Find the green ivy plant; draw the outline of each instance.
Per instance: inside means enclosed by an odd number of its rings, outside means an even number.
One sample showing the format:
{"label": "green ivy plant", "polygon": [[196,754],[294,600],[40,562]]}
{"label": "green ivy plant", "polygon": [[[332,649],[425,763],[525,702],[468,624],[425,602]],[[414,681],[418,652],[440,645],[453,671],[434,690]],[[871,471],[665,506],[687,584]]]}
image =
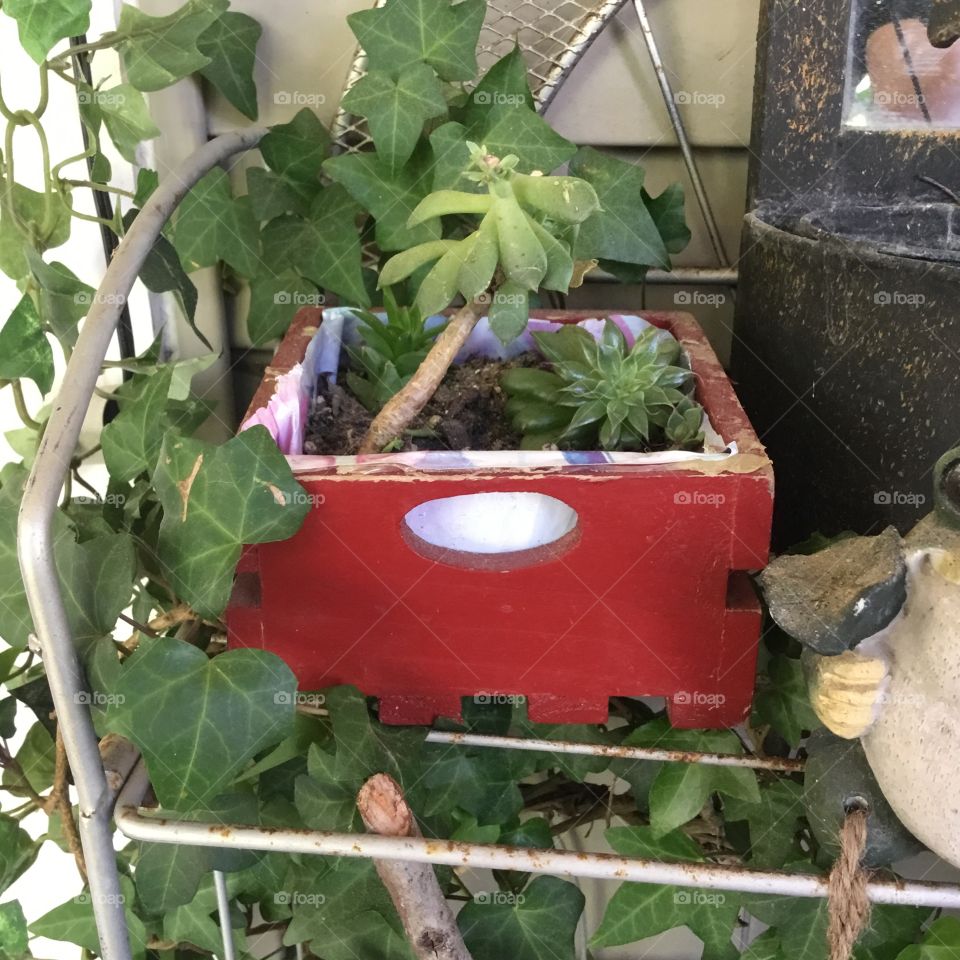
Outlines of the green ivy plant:
{"label": "green ivy plant", "polygon": [[669,334],[652,326],[644,329],[630,348],[616,323],[607,320],[599,341],[581,327],[569,326],[550,333],[534,332],[533,338],[553,369],[517,368],[506,371],[501,381],[510,398],[506,408],[516,428],[524,434],[523,447],[538,449],[550,444],[575,449],[644,450],[659,441],[679,445],[702,441],[702,409],[683,392],[692,386],[693,373],[686,367],[676,365],[681,362],[680,344]]}
{"label": "green ivy plant", "polygon": [[[355,791],[373,773],[390,772],[401,784],[426,836],[550,848],[567,830],[618,815],[605,835],[612,848],[629,855],[821,870],[827,865],[800,811],[798,778],[737,770],[427,744],[422,730],[382,726],[373,705],[351,687],[299,694],[290,668],[266,651],[225,649],[222,616],[242,546],[291,537],[310,505],[265,429],[256,427],[218,446],[194,436],[211,411],[189,386],[211,357],[166,362],[159,341],[135,356],[104,364],[128,374],[120,388],[101,387],[115,411],[96,444],[75,451],[55,523],[53,546],[69,622],[89,684],[88,702],[98,733],[127,736],[144,755],[157,799],[170,815],[210,822],[356,831]],[[628,280],[668,261],[688,240],[679,187],[651,198],[639,167],[569,144],[534,111],[521,54],[513,50],[476,82],[476,48],[484,0],[390,0],[349,18],[371,66],[347,103],[367,120],[375,149],[331,157],[329,133],[308,109],[270,130],[239,197],[224,170],[213,170],[190,192],[140,274],[149,290],[174,293],[191,321],[198,293],[188,274],[203,267],[220,267],[227,286],[250,285],[249,334],[259,344],[282,334],[302,299],[335,296],[369,307],[378,276],[363,266],[361,237],[373,236],[384,260],[425,243],[460,244],[473,233],[476,265],[482,222],[496,205],[496,293],[568,273],[571,261],[594,260]],[[9,397],[24,424],[5,437],[18,456],[0,472],[0,895],[30,870],[44,842],[70,852],[85,877],[62,740],[43,666],[30,647],[31,621],[14,549],[18,504],[49,414],[56,350],[69,357],[95,288],[55,258],[76,219],[92,219],[122,237],[157,184],[157,174],[141,169],[134,191],[113,186],[105,142],[130,161],[140,141],[157,136],[143,97],[191,75],[211,84],[252,120],[257,114],[252,70],[261,27],[220,0],[192,0],[162,18],[123,5],[117,29],[67,51],[62,42],[89,29],[90,0],[3,0],[40,77],[36,104],[8,103],[16,84],[1,64],[0,267],[18,302],[0,328],[0,395]],[[203,958],[221,952],[212,869],[225,871],[238,955],[253,954],[264,931],[280,931],[287,952],[302,943],[319,959],[413,958],[398,917],[370,861],[131,843],[117,853],[133,957]],[[531,725],[521,705],[465,702],[462,729],[547,738],[737,752],[793,749],[813,725],[797,650],[772,636],[763,650],[755,710],[744,743],[732,732],[680,731],[639,701],[617,699],[610,726]],[[771,926],[746,954],[756,960],[822,960],[826,906],[820,901],[682,897],[672,888],[622,884],[590,938],[594,947],[633,942],[682,925],[703,941],[706,960],[736,956],[731,938],[746,910]],[[507,872],[482,885],[444,868],[437,871],[474,960],[571,960],[584,896],[567,880]],[[26,960],[37,936],[100,952],[87,891],[28,921],[16,899],[0,903],[0,960]],[[956,929],[941,919],[920,939],[925,911],[878,908],[857,960],[909,959],[957,941]],[[78,157],[53,158],[43,125],[52,82],[73,88],[88,145]],[[428,345],[399,307],[383,332],[399,380]],[[106,49],[119,54],[125,80],[92,86],[76,68],[71,53],[93,58]],[[25,186],[19,143],[30,135],[42,146],[41,190]],[[113,196],[116,208],[104,222],[78,208],[76,194],[91,189]],[[455,190],[458,207],[407,223],[429,194]],[[663,429],[689,436],[695,417],[680,400]],[[398,302],[411,303],[425,280],[415,273],[397,282]],[[106,492],[90,482],[89,465],[99,453],[110,475]],[[31,402],[28,380],[44,399]]]}

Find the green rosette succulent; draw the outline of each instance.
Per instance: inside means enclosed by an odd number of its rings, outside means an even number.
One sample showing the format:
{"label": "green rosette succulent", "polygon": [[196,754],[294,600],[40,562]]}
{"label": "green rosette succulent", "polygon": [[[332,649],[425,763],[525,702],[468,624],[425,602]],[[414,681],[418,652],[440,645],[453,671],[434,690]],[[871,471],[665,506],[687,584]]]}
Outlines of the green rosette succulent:
{"label": "green rosette succulent", "polygon": [[645,450],[660,445],[687,447],[702,445],[702,408],[690,397],[693,387],[693,374],[683,363],[680,344],[667,332],[651,326],[642,331],[631,348],[615,323],[607,321],[599,341],[580,326],[568,325],[555,332],[533,333],[535,342],[553,369],[519,368],[506,371],[501,384],[509,397],[506,410],[516,428],[524,434],[523,447],[530,450],[553,446],[568,449]]}

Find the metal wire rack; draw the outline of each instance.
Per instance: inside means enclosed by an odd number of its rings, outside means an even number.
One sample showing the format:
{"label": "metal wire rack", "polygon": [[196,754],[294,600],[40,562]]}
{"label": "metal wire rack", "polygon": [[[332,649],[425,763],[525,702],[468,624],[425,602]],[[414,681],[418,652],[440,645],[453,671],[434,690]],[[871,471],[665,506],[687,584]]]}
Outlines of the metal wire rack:
{"label": "metal wire rack", "polygon": [[[80,831],[88,869],[91,896],[104,960],[132,960],[113,843],[114,825],[129,838],[155,842],[442,863],[641,882],[678,884],[809,897],[826,896],[826,878],[703,864],[675,864],[618,857],[480,844],[437,843],[415,838],[398,839],[367,835],[273,830],[162,819],[141,806],[150,783],[133,745],[114,736],[99,743],[90,718],[85,679],[76,655],[53,560],[52,525],[62,487],[103,360],[119,320],[121,308],[161,230],[184,196],[206,172],[230,157],[256,146],[266,130],[254,128],[221,136],[204,145],[153,193],[112,258],[79,336],[59,394],[37,452],[21,508],[18,532],[18,552],[29,604],[78,795]],[[625,0],[592,3],[570,0],[553,5],[537,0],[491,0],[481,42],[481,62],[487,66],[518,38],[527,54],[541,108],[547,104],[566,75],[609,19],[624,6]],[[433,732],[427,739],[448,744],[580,754],[599,753],[629,758],[796,770],[799,761],[689,753]],[[875,902],[960,908],[960,887],[948,884],[873,882],[868,893]],[[712,218],[641,0],[633,0],[672,120],[708,223]],[[215,871],[214,878],[223,938],[223,960],[234,960],[225,877]],[[367,135],[350,117],[340,114],[336,136],[343,149],[359,149]],[[364,61],[357,59],[349,83],[362,74]]]}

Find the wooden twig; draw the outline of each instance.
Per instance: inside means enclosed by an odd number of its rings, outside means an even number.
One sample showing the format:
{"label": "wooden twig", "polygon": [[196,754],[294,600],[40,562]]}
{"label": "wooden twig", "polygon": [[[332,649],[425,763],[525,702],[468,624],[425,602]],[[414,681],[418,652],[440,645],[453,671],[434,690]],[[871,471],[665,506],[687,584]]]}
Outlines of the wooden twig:
{"label": "wooden twig", "polygon": [[[416,956],[420,960],[471,960],[449,905],[444,897],[431,865],[397,861],[374,861],[377,871],[395,906]],[[357,797],[357,806],[364,823],[370,832],[386,836],[403,837],[420,835],[414,816],[403,795],[401,787],[388,774],[376,774],[365,782]]]}
{"label": "wooden twig", "polygon": [[77,824],[73,816],[73,811],[69,793],[69,766],[60,726],[58,723],[55,741],[55,769],[53,785],[50,796],[54,807],[60,816],[62,830],[68,846],[73,855],[84,885],[87,885],[87,871]]}
{"label": "wooden twig", "polygon": [[434,343],[430,351],[408,383],[388,401],[372,422],[359,450],[361,454],[378,453],[402,433],[432,397],[462,347],[479,320],[482,310],[478,303],[472,302],[458,309]]}

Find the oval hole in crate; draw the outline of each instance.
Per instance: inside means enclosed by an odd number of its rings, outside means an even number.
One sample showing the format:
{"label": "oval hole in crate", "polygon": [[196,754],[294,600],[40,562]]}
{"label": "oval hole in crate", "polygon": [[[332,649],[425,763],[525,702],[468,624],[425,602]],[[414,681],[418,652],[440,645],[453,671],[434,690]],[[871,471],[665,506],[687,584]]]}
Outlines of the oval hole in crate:
{"label": "oval hole in crate", "polygon": [[419,504],[407,513],[402,524],[403,537],[414,551],[430,560],[469,569],[507,571],[546,562],[555,559],[573,547],[579,540],[578,516],[575,510],[560,500],[543,494],[528,492],[490,492],[436,499]]}

